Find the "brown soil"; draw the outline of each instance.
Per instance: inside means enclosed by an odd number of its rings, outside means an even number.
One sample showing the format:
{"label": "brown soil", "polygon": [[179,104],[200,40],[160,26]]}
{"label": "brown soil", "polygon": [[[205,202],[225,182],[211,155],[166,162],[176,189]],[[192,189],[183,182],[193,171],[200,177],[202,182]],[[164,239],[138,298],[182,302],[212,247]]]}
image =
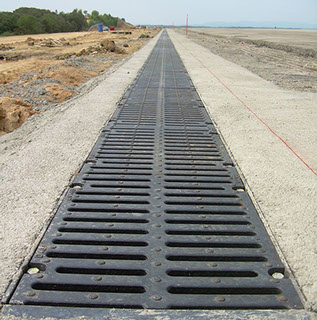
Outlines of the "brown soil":
{"label": "brown soil", "polygon": [[[130,47],[124,48],[124,52],[120,52],[116,57],[120,60],[138,50],[145,43],[144,39],[139,39],[140,35],[144,33],[144,30],[135,29],[128,31],[133,33],[129,35],[112,34],[111,32],[96,33],[98,32],[67,33],[38,35],[24,36],[0,37],[0,54],[5,60],[0,62],[0,83],[4,84],[18,79],[21,74],[33,71],[43,71],[45,67],[60,63],[60,59],[75,55],[79,55],[82,50],[86,50],[90,53],[97,52],[94,54],[101,53],[96,50],[92,51],[91,48],[98,49],[100,44],[106,40],[114,41],[117,48],[121,48],[126,43]],[[159,31],[150,29],[147,33],[151,38]],[[105,50],[104,54],[112,55],[113,51],[109,53]]]}
{"label": "brown soil", "polygon": [[56,101],[62,102],[72,97],[74,94],[72,91],[65,89],[59,84],[55,83],[51,83],[53,84],[48,84],[44,86],[44,87],[49,95],[48,100],[52,101]]}
{"label": "brown soil", "polygon": [[5,97],[0,97],[0,135],[11,132],[23,124],[28,118],[30,116],[36,113],[36,111],[32,109],[31,105],[22,101],[21,99],[16,99]]}
{"label": "brown soil", "polygon": [[[264,40],[264,35],[259,35],[260,39],[256,39],[257,35],[253,32],[252,39],[246,38],[245,30],[238,30],[206,29],[205,31],[193,29],[189,31],[189,38],[199,44],[207,48],[214,53],[230,61],[240,65],[258,75],[264,79],[272,82],[284,89],[309,92],[317,92],[317,50],[313,47],[304,47],[304,43],[300,43],[296,42],[295,46],[288,33],[288,38],[283,38],[280,34],[278,39]],[[293,38],[296,39],[296,31]]]}
{"label": "brown soil", "polygon": [[[158,29],[141,30],[137,29],[129,29],[129,34],[120,34],[108,32],[99,33],[94,32],[67,33],[24,36],[0,37],[0,97],[12,98],[12,100],[6,100],[6,113],[10,114],[27,106],[32,107],[41,113],[41,106],[62,102],[74,96],[77,92],[77,87],[88,80],[101,74],[115,63],[127,57],[142,47],[147,41],[158,33]],[[21,113],[21,120],[17,121],[12,115],[1,121],[6,123],[5,129],[0,126],[1,133],[10,132],[24,122],[27,117],[25,113]],[[140,38],[144,33],[149,37]],[[12,127],[7,123],[12,120]],[[21,105],[23,100],[26,105]],[[33,114],[29,110],[29,115]],[[18,105],[20,109],[15,106]]]}
{"label": "brown soil", "polygon": [[65,86],[77,86],[88,80],[89,78],[97,76],[98,74],[97,72],[89,71],[83,69],[70,66],[66,66],[59,64],[53,70],[49,70],[43,73],[38,77],[42,79],[46,78],[58,80],[58,82],[64,85]]}

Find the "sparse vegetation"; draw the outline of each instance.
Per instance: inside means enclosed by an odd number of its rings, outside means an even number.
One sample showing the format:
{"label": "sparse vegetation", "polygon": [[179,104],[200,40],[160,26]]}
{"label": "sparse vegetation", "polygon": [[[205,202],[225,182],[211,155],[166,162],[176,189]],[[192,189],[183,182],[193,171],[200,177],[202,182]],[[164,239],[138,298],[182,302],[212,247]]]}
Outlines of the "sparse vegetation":
{"label": "sparse vegetation", "polygon": [[[85,13],[87,18],[88,18],[88,23],[89,27],[94,25],[100,23],[104,25],[109,27],[112,26],[117,26],[119,20],[119,18],[111,16],[111,14],[100,14],[98,11],[94,10],[91,14],[87,13],[87,11],[83,12]],[[120,19],[121,20],[125,21],[124,17]]]}
{"label": "sparse vegetation", "polygon": [[[119,19],[118,17],[113,17],[109,14],[101,14],[95,10],[90,13],[77,9],[75,9],[69,13],[60,12],[34,8],[20,7],[22,8],[17,9],[12,12],[0,12],[0,35],[3,36],[27,34],[52,33],[67,32],[73,32],[87,30],[88,27],[98,23],[101,23],[108,26],[117,26]],[[120,20],[125,21],[124,18]]]}

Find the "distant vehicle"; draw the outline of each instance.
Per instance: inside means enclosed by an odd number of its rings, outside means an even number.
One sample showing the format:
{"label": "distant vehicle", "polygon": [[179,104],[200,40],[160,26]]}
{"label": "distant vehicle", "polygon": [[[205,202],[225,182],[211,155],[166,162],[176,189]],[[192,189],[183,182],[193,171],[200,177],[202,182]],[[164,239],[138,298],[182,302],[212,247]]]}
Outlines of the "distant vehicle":
{"label": "distant vehicle", "polygon": [[103,27],[103,31],[109,31],[109,27],[105,26]]}
{"label": "distant vehicle", "polygon": [[114,28],[116,27],[112,26],[110,27],[110,31],[112,31],[116,29]]}

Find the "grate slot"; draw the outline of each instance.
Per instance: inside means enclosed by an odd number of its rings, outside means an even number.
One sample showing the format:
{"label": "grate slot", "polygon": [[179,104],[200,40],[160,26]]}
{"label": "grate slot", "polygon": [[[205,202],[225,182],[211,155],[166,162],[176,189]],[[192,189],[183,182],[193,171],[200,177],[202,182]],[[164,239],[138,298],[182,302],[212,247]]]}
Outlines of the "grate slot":
{"label": "grate slot", "polygon": [[176,220],[166,220],[164,221],[168,224],[175,224],[180,225],[184,224],[186,225],[190,224],[207,225],[250,225],[251,223],[247,221],[235,221],[225,220],[221,221],[209,220],[178,220],[174,219]]}
{"label": "grate slot", "polygon": [[104,275],[108,275],[127,276],[144,276],[147,274],[145,270],[129,269],[95,269],[75,268],[61,268],[63,267],[56,269],[57,274],[58,273],[67,274],[75,274]]}
{"label": "grate slot", "polygon": [[120,254],[122,255],[116,254],[108,254],[86,253],[79,253],[63,252],[59,252],[55,251],[57,252],[48,252],[46,255],[47,257],[52,258],[73,259],[92,259],[97,260],[101,259],[106,260],[141,260],[139,261],[147,260],[147,257],[143,255],[132,255],[124,254],[126,255]]}
{"label": "grate slot", "polygon": [[118,196],[137,197],[147,197],[151,195],[149,193],[141,192],[137,193],[129,192],[114,192],[116,191],[110,192],[98,192],[88,191],[84,192],[78,191],[75,193],[79,195],[90,196]]}
{"label": "grate slot", "polygon": [[172,261],[185,261],[206,262],[266,262],[267,258],[266,257],[258,256],[213,256],[212,255],[206,256],[200,256],[174,255],[170,255],[166,257],[166,259]]}
{"label": "grate slot", "polygon": [[148,234],[148,231],[146,230],[134,229],[116,229],[96,228],[98,227],[90,228],[74,228],[76,227],[71,228],[67,228],[63,227],[65,228],[59,228],[58,231],[64,233],[102,233],[111,234],[115,233],[124,234]]}
{"label": "grate slot", "polygon": [[112,170],[116,169],[121,170],[140,170],[144,171],[151,170],[153,169],[150,167],[143,167],[145,166],[140,167],[124,166],[112,165],[114,166],[93,166],[92,165],[91,170],[99,169],[102,170]]}
{"label": "grate slot", "polygon": [[280,294],[282,292],[278,288],[260,287],[256,287],[230,288],[231,287],[225,288],[206,288],[202,287],[198,288],[194,287],[172,287],[167,291],[172,294],[182,294],[199,295],[206,294],[210,295],[211,294],[215,295],[219,294],[230,295],[272,295]]}
{"label": "grate slot", "polygon": [[230,208],[230,210],[231,211],[218,209],[213,211],[205,208],[202,208],[199,210],[194,209],[190,210],[179,210],[175,209],[171,210],[169,209],[164,212],[167,214],[195,214],[214,215],[247,215],[247,213],[243,211],[232,211],[234,210]]}
{"label": "grate slot", "polygon": [[122,184],[118,185],[120,184],[107,185],[103,184],[91,184],[90,186],[93,188],[99,188],[106,189],[110,188],[119,187],[118,189],[150,189],[150,186],[146,185],[141,185],[139,184],[135,185],[129,184],[131,185]]}
{"label": "grate slot", "polygon": [[168,235],[201,235],[224,236],[254,236],[257,234],[253,232],[235,231],[205,231],[195,230],[187,231],[171,230],[167,230],[166,233]]}
{"label": "grate slot", "polygon": [[167,272],[168,276],[175,277],[213,277],[232,277],[236,278],[245,277],[256,277],[259,275],[255,272],[251,271],[220,271],[200,270],[199,271],[193,270],[171,270]]}
{"label": "grate slot", "polygon": [[60,291],[83,292],[91,291],[96,292],[100,292],[123,293],[132,293],[136,294],[139,293],[143,293],[146,291],[144,287],[138,286],[133,287],[131,286],[122,286],[88,285],[90,286],[84,285],[79,285],[63,283],[62,284],[52,283],[36,283],[31,287],[36,290],[55,291]]}
{"label": "grate slot", "polygon": [[174,242],[170,241],[166,243],[166,246],[170,247],[183,248],[231,248],[241,248],[248,249],[248,248],[252,249],[257,248],[261,248],[261,245],[257,243],[241,243],[236,241],[232,242],[209,242],[205,243],[201,241],[199,242]]}
{"label": "grate slot", "polygon": [[[91,198],[83,199],[84,198],[76,199],[72,200],[72,202],[77,203],[97,203],[116,204],[149,204],[149,201],[139,200],[126,200],[116,199],[112,200],[108,199],[108,201],[104,196],[104,199],[101,199],[94,196],[89,197]],[[134,197],[130,197],[128,198],[132,198]]]}
{"label": "grate slot", "polygon": [[66,218],[63,218],[64,221],[73,222],[100,222],[104,223],[108,222],[121,223],[143,223],[141,224],[149,223],[149,220],[143,219],[126,219],[112,218],[92,217],[87,218],[79,217],[70,217]]}
{"label": "grate slot", "polygon": [[151,180],[150,179],[146,179],[129,177],[122,177],[112,176],[112,175],[106,178],[101,176],[88,177],[84,177],[83,180],[90,181],[120,181],[139,182],[151,182]]}
{"label": "grate slot", "polygon": [[131,247],[129,246],[136,247],[144,247],[148,246],[148,243],[144,242],[130,241],[113,241],[99,240],[101,241],[93,240],[78,240],[66,239],[68,240],[60,239],[56,239],[52,241],[55,244],[70,245],[91,246],[114,246]]}
{"label": "grate slot", "polygon": [[191,192],[173,193],[165,193],[165,196],[168,197],[174,197],[187,199],[188,197],[193,198],[197,197],[197,200],[202,200],[202,198],[227,198],[231,199],[232,197],[233,199],[240,198],[236,195],[232,194],[219,194],[221,193],[215,194],[216,193],[203,194],[199,192],[201,190],[197,190],[199,191],[196,193]]}

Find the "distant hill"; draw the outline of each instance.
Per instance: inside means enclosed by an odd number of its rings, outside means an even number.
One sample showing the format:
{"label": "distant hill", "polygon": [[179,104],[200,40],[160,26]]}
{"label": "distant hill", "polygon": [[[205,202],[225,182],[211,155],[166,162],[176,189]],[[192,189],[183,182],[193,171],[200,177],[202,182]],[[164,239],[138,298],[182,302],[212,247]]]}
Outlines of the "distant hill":
{"label": "distant hill", "polygon": [[120,29],[132,29],[134,26],[133,25],[122,20],[119,20],[117,24],[117,28]]}
{"label": "distant hill", "polygon": [[305,29],[312,29],[317,30],[317,24],[300,23],[290,22],[277,22],[279,21],[267,22],[242,21],[236,22],[224,22],[219,21],[215,22],[211,22],[198,25],[196,24],[191,25],[191,27],[210,27],[239,28],[276,28],[284,28]]}

